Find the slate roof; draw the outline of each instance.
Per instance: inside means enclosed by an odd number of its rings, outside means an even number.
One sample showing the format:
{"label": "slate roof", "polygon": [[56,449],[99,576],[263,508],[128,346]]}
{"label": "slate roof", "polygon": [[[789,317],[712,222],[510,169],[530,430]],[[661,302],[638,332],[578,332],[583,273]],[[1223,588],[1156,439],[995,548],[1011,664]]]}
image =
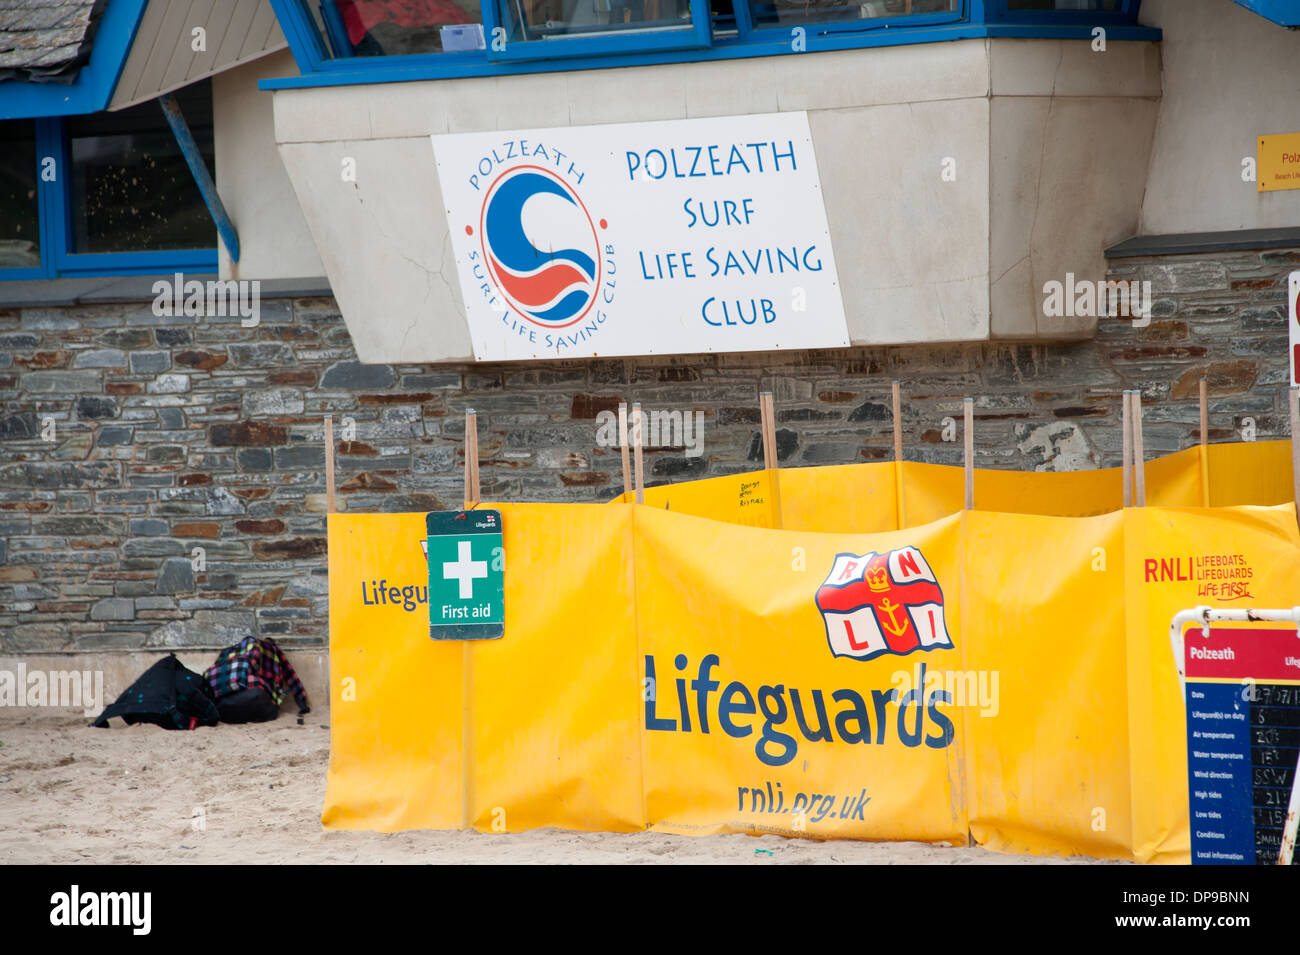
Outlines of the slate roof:
{"label": "slate roof", "polygon": [[73,81],[78,70],[89,58],[94,30],[106,0],[0,0],[0,80],[14,79],[69,83]]}

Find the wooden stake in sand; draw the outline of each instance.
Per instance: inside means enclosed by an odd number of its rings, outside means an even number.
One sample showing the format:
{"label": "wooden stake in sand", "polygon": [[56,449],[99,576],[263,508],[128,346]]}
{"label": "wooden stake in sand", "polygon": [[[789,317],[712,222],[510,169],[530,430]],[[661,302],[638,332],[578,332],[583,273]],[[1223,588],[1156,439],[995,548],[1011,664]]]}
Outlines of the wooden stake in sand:
{"label": "wooden stake in sand", "polygon": [[1122,393],[1122,469],[1123,491],[1123,508],[1132,507],[1132,449],[1131,400],[1132,392],[1126,388]]}
{"label": "wooden stake in sand", "polygon": [[627,412],[626,402],[620,402],[618,414],[619,432],[624,492],[629,495],[633,489],[633,482],[630,464],[629,439]]}
{"label": "wooden stake in sand", "polygon": [[[765,470],[775,471],[779,468],[779,464],[775,434],[775,423],[774,400],[771,392],[761,392],[760,399],[761,433],[764,455]],[[782,527],[782,510],[779,475],[773,473],[770,478],[770,500],[772,512],[773,527],[778,529]]]}
{"label": "wooden stake in sand", "polygon": [[324,425],[325,460],[326,476],[326,513],[335,513],[335,470],[333,428],[332,415],[326,415]]}
{"label": "wooden stake in sand", "polygon": [[965,457],[965,509],[974,510],[974,467],[973,416],[973,399],[968,397],[963,400]]}
{"label": "wooden stake in sand", "polygon": [[772,470],[779,467],[777,456],[775,434],[773,397],[771,392],[760,392],[760,399],[761,435],[764,458],[764,469]]}
{"label": "wooden stake in sand", "polygon": [[467,505],[477,504],[480,500],[479,457],[477,434],[476,413],[472,408],[466,410],[465,431],[465,469],[464,496]]}
{"label": "wooden stake in sand", "polygon": [[1300,526],[1300,387],[1293,386],[1289,389],[1288,400],[1291,430],[1293,474],[1293,491],[1297,515],[1298,526]]}
{"label": "wooden stake in sand", "polygon": [[902,432],[901,405],[901,393],[899,381],[895,380],[891,383],[892,401],[893,428],[897,525],[900,530],[906,526],[906,513],[904,499]]}
{"label": "wooden stake in sand", "polygon": [[1134,502],[1137,507],[1145,507],[1145,466],[1143,442],[1142,413],[1140,390],[1135,389],[1131,393],[1133,438]]}
{"label": "wooden stake in sand", "polygon": [[632,408],[632,430],[633,452],[635,465],[634,480],[636,503],[644,504],[643,455],[643,419],[640,402],[634,402]]}
{"label": "wooden stake in sand", "polygon": [[1202,494],[1202,507],[1210,507],[1209,471],[1208,464],[1208,387],[1206,378],[1202,377],[1199,382],[1200,428],[1200,459]]}

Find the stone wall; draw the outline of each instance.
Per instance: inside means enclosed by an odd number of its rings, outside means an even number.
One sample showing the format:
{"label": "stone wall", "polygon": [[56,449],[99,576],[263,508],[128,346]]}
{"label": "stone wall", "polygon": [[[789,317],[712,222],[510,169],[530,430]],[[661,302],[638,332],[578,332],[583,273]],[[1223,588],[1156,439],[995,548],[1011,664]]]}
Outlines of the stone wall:
{"label": "stone wall", "polygon": [[[263,300],[260,326],[244,329],[236,318],[155,317],[150,302],[0,310],[0,652],[223,645],[252,630],[303,647],[327,641],[322,416],[333,413],[337,430],[351,417],[356,435],[338,446],[339,492],[349,510],[425,510],[456,506],[460,500],[464,409],[478,411],[484,498],[522,501],[603,501],[621,491],[619,451],[598,442],[598,415],[626,398],[649,410],[701,411],[704,431],[700,457],[674,446],[647,450],[652,484],[759,468],[758,392],[774,391],[783,467],[887,460],[892,454],[889,381],[903,383],[906,453],[910,459],[960,465],[961,443],[943,441],[945,416],[960,421],[962,396],[975,396],[977,465],[1024,469],[1114,466],[1120,461],[1120,392],[1137,386],[1144,393],[1147,453],[1178,451],[1198,438],[1197,380],[1209,376],[1211,441],[1238,440],[1249,417],[1260,440],[1287,436],[1286,281],[1300,250],[1115,260],[1110,277],[1151,281],[1155,313],[1148,327],[1104,317],[1095,341],[1060,346],[974,345],[474,366],[361,366],[332,299]],[[206,566],[194,570],[195,548],[202,548]]]}

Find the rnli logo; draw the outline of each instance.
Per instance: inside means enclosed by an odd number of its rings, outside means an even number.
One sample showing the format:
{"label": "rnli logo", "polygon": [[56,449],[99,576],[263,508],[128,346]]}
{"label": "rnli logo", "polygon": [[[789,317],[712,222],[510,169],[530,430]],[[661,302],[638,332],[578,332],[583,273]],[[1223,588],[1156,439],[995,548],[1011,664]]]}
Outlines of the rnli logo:
{"label": "rnli logo", "polygon": [[942,592],[936,577],[918,548],[910,546],[884,553],[838,554],[829,575],[816,592],[815,602],[823,618],[832,655],[867,660],[888,653],[904,655],[919,650],[954,647],[946,627]]}
{"label": "rnli logo", "polygon": [[595,224],[578,194],[570,185],[549,170],[537,165],[517,165],[499,174],[483,199],[479,230],[483,257],[497,291],[520,316],[542,328],[561,329],[581,321],[596,301],[601,282],[601,250]]}

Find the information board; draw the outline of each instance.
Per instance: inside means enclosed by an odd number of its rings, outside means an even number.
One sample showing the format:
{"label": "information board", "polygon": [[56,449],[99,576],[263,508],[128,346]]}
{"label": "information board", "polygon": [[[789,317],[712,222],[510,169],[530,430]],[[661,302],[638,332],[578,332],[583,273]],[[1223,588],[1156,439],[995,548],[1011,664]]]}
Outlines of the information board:
{"label": "information board", "polygon": [[1191,851],[1193,864],[1276,864],[1300,748],[1300,643],[1295,626],[1221,623],[1210,623],[1207,637],[1198,623],[1188,625],[1183,632]]}
{"label": "information board", "polygon": [[428,600],[431,639],[490,639],[503,637],[504,628],[504,554],[500,512],[492,509],[475,509],[470,511],[430,512],[426,517],[428,571],[429,575]]}

